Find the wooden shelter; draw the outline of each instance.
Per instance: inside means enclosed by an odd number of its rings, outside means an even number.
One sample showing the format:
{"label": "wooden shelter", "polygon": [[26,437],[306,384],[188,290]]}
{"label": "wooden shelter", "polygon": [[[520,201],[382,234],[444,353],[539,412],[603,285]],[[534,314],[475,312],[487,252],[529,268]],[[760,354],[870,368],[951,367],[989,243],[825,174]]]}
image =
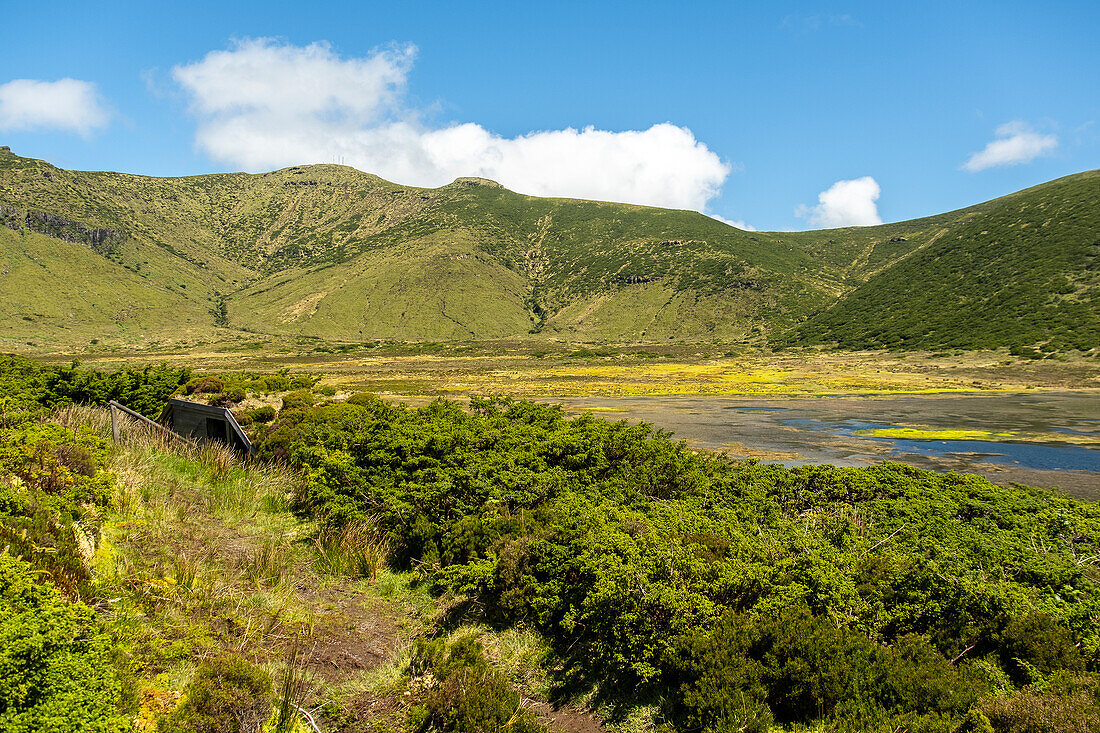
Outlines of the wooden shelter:
{"label": "wooden shelter", "polygon": [[248,455],[256,455],[251,442],[228,408],[212,406],[172,397],[160,415],[160,423],[168,427],[181,436],[200,441],[206,440],[224,443]]}

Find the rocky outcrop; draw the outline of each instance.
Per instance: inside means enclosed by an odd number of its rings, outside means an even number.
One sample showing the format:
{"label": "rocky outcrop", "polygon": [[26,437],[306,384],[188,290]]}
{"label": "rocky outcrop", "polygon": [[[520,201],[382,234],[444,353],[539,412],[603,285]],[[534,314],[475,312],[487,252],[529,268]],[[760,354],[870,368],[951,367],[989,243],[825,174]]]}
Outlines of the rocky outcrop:
{"label": "rocky outcrop", "polygon": [[28,230],[68,242],[81,244],[107,257],[117,253],[121,244],[127,238],[124,232],[108,228],[90,228],[79,222],[44,211],[24,210],[15,207],[0,205],[0,220],[7,228],[17,231]]}
{"label": "rocky outcrop", "polygon": [[456,179],[449,185],[456,187],[464,186],[467,187],[479,187],[501,189],[506,188],[498,182],[483,178],[477,177],[461,177]]}

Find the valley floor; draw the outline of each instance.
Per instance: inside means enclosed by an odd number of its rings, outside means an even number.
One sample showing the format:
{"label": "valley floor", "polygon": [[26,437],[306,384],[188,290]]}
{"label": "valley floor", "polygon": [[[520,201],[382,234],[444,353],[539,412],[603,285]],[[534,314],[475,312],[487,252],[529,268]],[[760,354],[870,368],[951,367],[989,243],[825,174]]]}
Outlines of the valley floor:
{"label": "valley floor", "polygon": [[1034,360],[1012,356],[1003,351],[969,352],[827,352],[815,350],[774,351],[714,344],[626,345],[582,345],[558,343],[500,342],[461,344],[355,345],[318,345],[307,351],[301,344],[257,342],[243,348],[238,345],[159,351],[90,350],[72,353],[27,353],[45,362],[66,363],[77,357],[84,365],[106,368],[164,362],[205,371],[245,370],[272,371],[283,368],[322,375],[322,383],[342,391],[370,391],[415,401],[440,396],[503,395],[531,398],[704,395],[731,395],[761,397],[1006,392],[1033,390],[1085,390],[1100,393],[1100,359],[1069,357]]}
{"label": "valley floor", "polygon": [[[211,372],[234,370],[269,372],[282,369],[321,376],[319,386],[344,396],[363,390],[418,406],[438,397],[459,398],[496,395],[564,402],[571,411],[610,411],[606,417],[645,420],[699,446],[733,455],[776,461],[864,465],[888,458],[927,468],[979,473],[998,483],[1015,482],[1066,490],[1082,498],[1100,497],[1100,471],[1065,467],[1017,465],[983,459],[980,446],[955,446],[971,454],[935,458],[915,453],[900,456],[890,445],[855,436],[837,437],[818,430],[802,430],[793,436],[789,425],[778,426],[761,411],[757,420],[725,426],[720,437],[713,429],[714,416],[683,419],[677,400],[695,401],[694,412],[722,412],[723,400],[758,400],[762,410],[789,402],[787,416],[793,418],[812,398],[836,398],[870,423],[945,430],[983,428],[990,418],[1016,442],[1042,444],[1069,442],[1095,448],[1096,435],[1028,431],[1011,411],[982,409],[980,416],[961,414],[949,397],[1002,396],[1006,409],[1048,393],[1075,396],[1063,417],[1084,420],[1100,417],[1100,360],[1079,356],[1032,360],[1003,352],[831,352],[816,350],[767,351],[763,349],[710,344],[581,345],[539,341],[420,344],[314,345],[307,351],[301,343],[259,342],[161,352],[88,351],[77,356],[85,365],[100,368],[131,367],[160,362]],[[35,354],[42,361],[68,364],[73,355]],[[830,412],[823,402],[812,410]]]}

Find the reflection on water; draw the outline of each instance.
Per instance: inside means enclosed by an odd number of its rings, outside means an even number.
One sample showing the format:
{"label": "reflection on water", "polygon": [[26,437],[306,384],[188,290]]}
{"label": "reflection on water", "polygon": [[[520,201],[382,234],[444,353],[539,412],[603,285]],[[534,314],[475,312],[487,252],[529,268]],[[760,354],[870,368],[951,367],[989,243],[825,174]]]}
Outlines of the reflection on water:
{"label": "reflection on water", "polygon": [[822,462],[837,465],[864,465],[888,459],[933,469],[980,473],[1000,482],[1012,481],[1041,486],[1060,486],[1083,497],[1100,498],[1100,448],[1056,442],[1030,443],[988,440],[916,440],[855,435],[858,430],[916,425],[939,429],[1026,433],[1059,433],[1069,436],[1100,436],[1100,394],[1081,392],[1006,395],[908,395],[876,397],[803,397],[767,400],[738,397],[672,397],[574,398],[562,400],[571,411],[613,407],[621,418],[647,422],[701,447],[793,465]]}

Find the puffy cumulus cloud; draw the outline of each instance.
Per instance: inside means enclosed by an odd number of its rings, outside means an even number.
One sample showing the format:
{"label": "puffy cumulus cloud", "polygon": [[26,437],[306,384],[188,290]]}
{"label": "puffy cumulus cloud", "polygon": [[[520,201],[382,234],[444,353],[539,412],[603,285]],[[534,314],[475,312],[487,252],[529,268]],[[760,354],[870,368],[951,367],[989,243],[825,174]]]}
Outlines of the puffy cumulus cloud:
{"label": "puffy cumulus cloud", "polygon": [[882,220],[878,214],[876,202],[881,192],[880,186],[873,177],[865,176],[857,179],[838,181],[818,196],[819,203],[812,207],[802,205],[796,208],[796,216],[805,218],[813,225],[823,228],[832,228],[854,226],[865,226],[881,224]]}
{"label": "puffy cumulus cloud", "polygon": [[496,180],[509,188],[540,196],[564,196],[701,210],[716,195],[730,170],[688,130],[668,123],[654,125],[647,130],[614,132],[590,128],[534,132],[511,139],[498,136],[475,124],[469,123],[422,134],[417,144],[430,162],[423,174],[436,173],[438,182],[448,181],[460,175],[475,175]]}
{"label": "puffy cumulus cloud", "polygon": [[1015,165],[1027,163],[1054,150],[1058,144],[1057,136],[1050,134],[1041,134],[1035,131],[1026,122],[1014,121],[999,126],[996,130],[994,140],[987,144],[984,149],[971,155],[961,168],[970,172],[977,172],[993,167]]}
{"label": "puffy cumulus cloud", "polygon": [[708,215],[709,216],[723,223],[745,231],[757,231],[756,228],[742,220],[731,220],[714,213]]}
{"label": "puffy cumulus cloud", "polygon": [[93,83],[67,78],[55,81],[19,79],[0,85],[0,131],[36,131],[57,130],[87,136],[97,129],[108,125],[112,114],[103,104]]}
{"label": "puffy cumulus cloud", "polygon": [[269,38],[237,41],[230,50],[209,52],[201,61],[173,68],[173,77],[191,93],[193,109],[199,114],[216,116],[249,114],[288,119],[316,116],[335,122],[342,119],[367,120],[396,103],[416,53],[413,45],[379,51],[364,59],[340,59],[327,43],[315,43],[302,47],[279,44]]}
{"label": "puffy cumulus cloud", "polygon": [[439,186],[464,175],[491,178],[512,189],[533,195],[587,198],[701,210],[718,192],[732,169],[687,129],[665,122],[644,130],[612,132],[593,128],[535,131],[512,138],[500,136],[473,122],[432,127],[422,123],[420,112],[405,105],[404,88],[417,49],[411,46],[380,50],[364,58],[342,58],[323,42],[300,47],[263,39],[240,41],[228,50],[211,52],[197,62],[175,67],[172,75],[190,97],[192,111],[198,117],[197,145],[214,159],[252,170],[306,163],[339,161],[394,181],[421,186]]}

